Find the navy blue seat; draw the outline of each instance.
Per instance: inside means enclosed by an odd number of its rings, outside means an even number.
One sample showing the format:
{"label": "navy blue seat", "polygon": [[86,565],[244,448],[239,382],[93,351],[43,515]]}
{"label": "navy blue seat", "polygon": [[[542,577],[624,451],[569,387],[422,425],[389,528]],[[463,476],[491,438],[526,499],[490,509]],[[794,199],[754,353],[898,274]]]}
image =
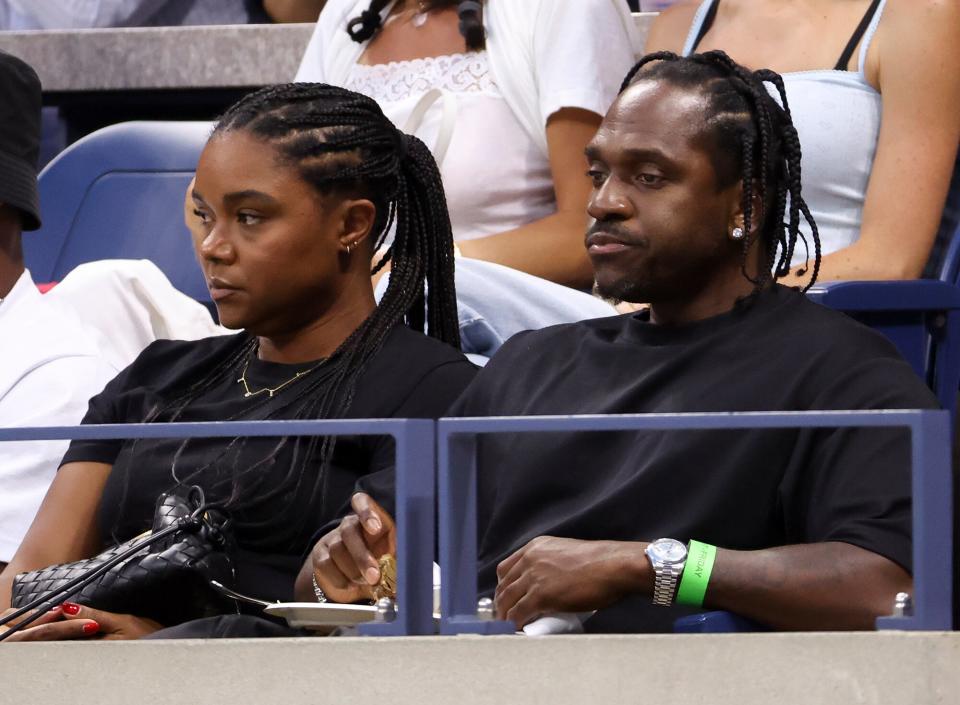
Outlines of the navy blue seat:
{"label": "navy blue seat", "polygon": [[956,420],[958,390],[960,386],[960,227],[958,227],[940,264],[939,277],[935,280],[832,282],[817,285],[810,290],[809,297],[825,306],[846,312],[886,335],[893,342],[904,357],[933,390],[942,406]]}
{"label": "navy blue seat", "polygon": [[155,263],[181,292],[206,303],[210,296],[194,254],[182,214],[183,197],[211,128],[208,122],[127,122],[107,127],[83,138],[56,157],[40,174],[39,183],[44,228],[23,238],[26,262],[36,282],[58,281],[79,264],[104,259],[148,259]]}

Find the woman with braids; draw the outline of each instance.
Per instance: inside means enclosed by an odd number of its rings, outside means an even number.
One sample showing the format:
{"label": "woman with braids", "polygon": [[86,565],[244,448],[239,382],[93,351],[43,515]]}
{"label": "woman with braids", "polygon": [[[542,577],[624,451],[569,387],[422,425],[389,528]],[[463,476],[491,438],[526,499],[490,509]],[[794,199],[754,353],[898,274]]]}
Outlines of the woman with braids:
{"label": "woman with braids", "polygon": [[296,79],[317,80],[347,87],[375,98],[398,127],[421,137],[431,147],[441,167],[456,241],[463,257],[495,263],[554,282],[583,289],[592,285],[592,273],[582,245],[587,223],[583,208],[590,185],[582,170],[582,152],[615,95],[619,77],[632,65],[637,47],[634,24],[624,0],[329,0],[324,8]]}
{"label": "woman with braids", "polygon": [[[244,98],[223,114],[201,156],[192,197],[203,228],[193,241],[223,324],[242,333],[190,342],[154,342],[91,403],[83,423],[100,423],[441,416],[476,371],[459,352],[450,225],[436,164],[422,141],[398,132],[371,98],[320,84],[294,84],[265,89]],[[0,608],[9,606],[11,582],[16,573],[91,556],[113,542],[127,540],[150,526],[157,496],[181,485],[201,485],[209,501],[222,502],[235,522],[237,589],[271,599],[289,599],[298,568],[315,532],[344,513],[356,481],[391,485],[392,440],[350,437],[337,439],[255,438],[73,442],[24,542],[0,580]],[[161,626],[133,615],[113,615],[67,603],[45,623],[17,634],[21,639],[134,638]],[[375,305],[370,276],[373,256],[393,222],[396,232],[389,251],[394,275],[379,305]]]}
{"label": "woman with braids", "polygon": [[[685,58],[667,52],[648,55],[633,70],[586,152],[594,188],[587,208],[595,220],[586,241],[601,293],[632,302],[650,302],[649,311],[525,332],[507,342],[449,411],[450,416],[647,413],[935,408],[935,399],[885,338],[844,316],[811,303],[793,284],[789,262],[804,225],[809,235],[812,262],[800,289],[816,281],[818,227],[805,202],[800,179],[801,152],[781,77],[768,70],[752,72],[717,51]],[[483,438],[478,451],[478,585],[483,594],[494,596],[498,616],[522,626],[551,613],[587,615],[587,631],[671,631],[675,618],[696,609],[728,610],[778,629],[873,629],[876,616],[890,613],[897,591],[911,591],[910,448],[908,433],[890,429],[741,429],[737,430],[524,434],[500,434]],[[354,512],[315,546],[310,567],[328,597],[348,601],[364,591],[345,577],[369,572],[387,531],[366,529],[374,518],[388,528],[383,492],[354,495]]]}
{"label": "woman with braids", "polygon": [[[914,278],[922,275],[937,234],[953,231],[960,202],[960,180],[950,187],[960,133],[960,4],[952,0],[808,0],[802,3],[783,0],[689,0],[664,11],[652,25],[646,51],[669,50],[684,54],[722,48],[745,66],[767,66],[781,73],[790,102],[791,114],[804,147],[803,188],[819,227],[824,257],[820,273],[821,280]],[[791,282],[801,282],[813,253],[801,243],[793,254]],[[948,192],[951,206],[941,223]],[[810,230],[801,229],[809,246]]]}

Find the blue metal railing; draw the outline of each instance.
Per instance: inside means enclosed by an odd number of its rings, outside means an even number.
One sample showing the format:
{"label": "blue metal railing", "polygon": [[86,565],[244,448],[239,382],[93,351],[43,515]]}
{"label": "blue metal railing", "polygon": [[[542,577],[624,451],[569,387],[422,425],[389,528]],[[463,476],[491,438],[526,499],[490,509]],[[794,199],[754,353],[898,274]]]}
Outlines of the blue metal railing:
{"label": "blue metal railing", "polygon": [[394,437],[396,448],[396,511],[398,570],[398,613],[395,622],[361,624],[361,634],[385,636],[431,634],[434,630],[432,615],[432,562],[435,508],[434,468],[439,468],[440,556],[442,570],[441,633],[512,633],[513,624],[480,619],[477,615],[476,436],[493,433],[529,433],[544,432],[874,427],[902,427],[910,430],[913,506],[914,615],[878,619],[878,627],[911,630],[950,630],[952,564],[950,432],[949,415],[944,411],[832,411],[828,412],[776,412],[472,418],[430,420],[332,420],[146,424],[0,429],[0,442],[28,440],[310,436],[381,435]]}
{"label": "blue metal railing", "polygon": [[951,621],[952,557],[950,423],[947,411],[808,411],[804,412],[769,412],[477,418],[441,419],[438,424],[440,554],[442,577],[441,610],[441,632],[445,634],[468,633],[487,634],[513,632],[511,623],[480,619],[477,615],[477,574],[476,439],[481,434],[509,433],[616,431],[885,427],[904,427],[910,430],[911,442],[914,608],[913,616],[879,618],[877,627],[910,630],[950,630]]}
{"label": "blue metal railing", "polygon": [[432,548],[434,544],[435,490],[435,422],[430,420],[352,420],[259,421],[196,423],[99,425],[0,429],[0,442],[40,440],[124,440],[142,438],[189,438],[250,437],[376,435],[394,437],[396,458],[397,596],[398,611],[395,621],[384,623],[369,623],[358,626],[361,634],[380,636],[424,635],[434,633],[432,601]]}

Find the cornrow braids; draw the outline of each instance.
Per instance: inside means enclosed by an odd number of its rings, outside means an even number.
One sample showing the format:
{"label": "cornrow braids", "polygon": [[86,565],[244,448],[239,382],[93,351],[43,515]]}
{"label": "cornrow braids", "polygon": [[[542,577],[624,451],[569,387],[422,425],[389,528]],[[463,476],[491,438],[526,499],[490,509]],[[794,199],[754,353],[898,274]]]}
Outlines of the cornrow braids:
{"label": "cornrow braids", "polygon": [[[459,19],[459,31],[464,38],[468,49],[472,51],[479,51],[485,49],[486,35],[483,23],[483,7],[482,0],[421,0],[419,4],[424,11],[428,11],[456,6]],[[379,32],[383,25],[382,14],[392,0],[371,0],[370,6],[359,15],[348,22],[347,31],[355,42],[362,43],[370,40]]]}
{"label": "cornrow braids", "polygon": [[[372,252],[381,248],[393,227],[394,238],[377,268],[392,262],[389,283],[376,309],[317,370],[278,399],[261,398],[230,419],[276,417],[282,410],[284,418],[339,418],[351,407],[359,375],[397,324],[405,323],[459,349],[460,343],[454,277],[453,236],[439,169],[429,150],[420,140],[396,130],[373,99],[330,85],[298,83],[268,87],[247,96],[226,111],[215,126],[212,137],[241,129],[275,147],[282,162],[294,167],[319,194],[369,198],[376,207]],[[179,469],[177,463],[189,441],[184,441],[176,452],[171,470],[174,482],[185,483],[225,457],[234,457],[234,465],[225,476],[233,483],[227,505],[232,510],[249,510],[280,498],[326,501],[327,471],[335,446],[333,438],[280,438],[267,456],[251,466],[235,467],[246,439],[232,439],[204,467]],[[154,409],[147,421],[176,421],[189,405],[227,377],[237,378],[243,365],[256,353],[257,339],[240,335],[228,358],[205,372],[179,395]],[[274,529],[272,540],[293,540],[314,517],[304,515],[283,527],[283,538]],[[288,444],[294,458],[278,477],[262,472]],[[247,529],[255,525],[240,522]]]}
{"label": "cornrow braids", "polygon": [[[698,90],[709,99],[710,107],[704,121],[721,189],[739,180],[742,184],[745,237],[742,241],[741,269],[758,291],[772,281],[788,276],[798,238],[810,249],[800,228],[801,216],[809,226],[814,248],[813,269],[802,291],[807,291],[816,281],[820,269],[821,253],[818,227],[801,194],[801,149],[798,134],[793,122],[782,78],[771,70],[752,71],[738,64],[721,50],[683,57],[671,52],[655,52],[644,57],[630,70],[621,86],[621,93],[634,83],[644,80],[662,80],[677,86]],[[754,229],[758,229],[764,249],[764,268],[756,278],[747,273],[747,259]],[[779,99],[779,104],[767,89],[767,84],[772,85]],[[756,203],[761,204],[761,213],[754,212]],[[798,273],[807,274],[804,267]]]}

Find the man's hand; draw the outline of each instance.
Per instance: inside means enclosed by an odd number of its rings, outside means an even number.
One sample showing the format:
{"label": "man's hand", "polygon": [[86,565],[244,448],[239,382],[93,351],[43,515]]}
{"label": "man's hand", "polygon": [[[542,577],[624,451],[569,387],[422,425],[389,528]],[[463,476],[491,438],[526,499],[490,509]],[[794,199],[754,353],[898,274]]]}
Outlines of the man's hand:
{"label": "man's hand", "polygon": [[25,629],[9,637],[8,642],[45,641],[71,640],[93,638],[104,640],[134,640],[163,628],[160,624],[152,620],[131,615],[123,615],[111,613],[72,603],[66,602],[62,606],[56,607]]}
{"label": "man's hand", "polygon": [[396,555],[396,529],[392,517],[366,493],[356,493],[350,501],[355,513],[344,518],[339,527],[326,535],[318,541],[311,553],[310,560],[318,584],[331,601],[346,603],[372,598],[372,587],[377,585],[381,578],[377,559],[386,554]]}
{"label": "man's hand", "polygon": [[513,621],[519,628],[544,615],[561,612],[581,612],[601,609],[629,594],[652,591],[652,570],[644,552],[645,544],[638,542],[588,541],[544,536],[534,539],[500,563],[497,568],[498,584],[495,594],[497,618]]}

